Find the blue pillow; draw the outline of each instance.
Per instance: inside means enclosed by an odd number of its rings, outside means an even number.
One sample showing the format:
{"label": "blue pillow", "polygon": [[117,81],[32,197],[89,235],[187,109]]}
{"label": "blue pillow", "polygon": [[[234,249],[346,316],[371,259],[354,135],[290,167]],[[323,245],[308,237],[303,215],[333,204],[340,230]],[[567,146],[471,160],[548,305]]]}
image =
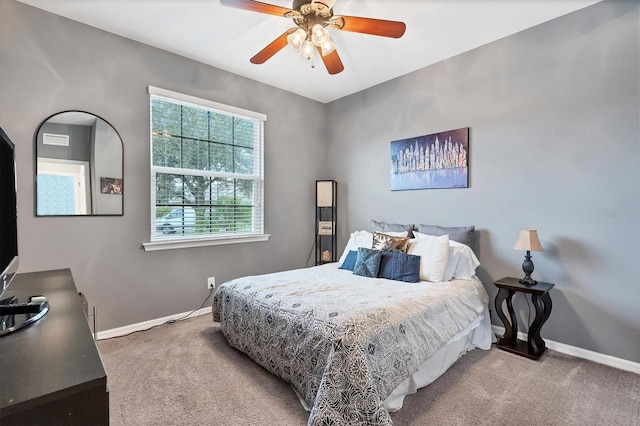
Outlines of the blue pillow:
{"label": "blue pillow", "polygon": [[420,256],[407,254],[395,251],[393,252],[383,252],[381,258],[378,277],[394,280],[413,283],[420,281],[419,275],[420,269]]}
{"label": "blue pillow", "polygon": [[381,258],[381,251],[373,250],[368,248],[360,247],[357,252],[357,256],[353,271],[353,274],[372,278],[377,277]]}
{"label": "blue pillow", "polygon": [[350,251],[349,251],[342,264],[338,269],[343,269],[351,271],[353,272],[357,257],[357,251],[353,250],[352,250]]}

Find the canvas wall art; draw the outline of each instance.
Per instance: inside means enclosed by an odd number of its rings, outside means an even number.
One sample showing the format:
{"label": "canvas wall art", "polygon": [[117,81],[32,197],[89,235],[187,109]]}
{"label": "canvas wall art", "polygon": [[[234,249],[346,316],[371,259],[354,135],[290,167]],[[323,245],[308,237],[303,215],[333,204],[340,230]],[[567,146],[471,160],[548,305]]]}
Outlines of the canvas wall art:
{"label": "canvas wall art", "polygon": [[408,190],[446,188],[467,188],[469,184],[469,127],[395,141],[391,141],[390,166],[391,190]]}

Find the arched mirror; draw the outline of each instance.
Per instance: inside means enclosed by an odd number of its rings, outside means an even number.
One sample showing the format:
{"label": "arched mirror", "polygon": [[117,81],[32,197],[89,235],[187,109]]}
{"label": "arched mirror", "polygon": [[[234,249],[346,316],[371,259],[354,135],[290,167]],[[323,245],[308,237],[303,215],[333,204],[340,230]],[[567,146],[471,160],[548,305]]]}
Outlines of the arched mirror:
{"label": "arched mirror", "polygon": [[65,111],[51,116],[43,121],[36,132],[36,177],[35,182],[36,216],[123,215],[123,144],[116,130],[105,120],[93,114],[80,111]]}

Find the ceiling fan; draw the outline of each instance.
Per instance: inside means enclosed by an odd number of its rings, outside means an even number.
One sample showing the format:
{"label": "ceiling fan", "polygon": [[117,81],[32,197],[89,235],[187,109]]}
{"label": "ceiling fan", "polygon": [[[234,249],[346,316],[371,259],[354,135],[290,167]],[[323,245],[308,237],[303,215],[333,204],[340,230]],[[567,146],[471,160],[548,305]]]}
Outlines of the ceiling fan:
{"label": "ceiling fan", "polygon": [[352,16],[341,16],[333,14],[333,5],[336,0],[293,0],[292,9],[253,0],[220,0],[222,5],[261,13],[269,14],[292,19],[297,27],[290,28],[250,59],[250,63],[261,64],[265,62],[288,44],[304,57],[310,60],[314,58],[314,50],[318,51],[329,74],[337,74],[344,70],[344,66],[336,49],[336,45],[331,39],[327,27],[331,27],[339,30],[395,38],[401,38],[407,26],[403,22]]}

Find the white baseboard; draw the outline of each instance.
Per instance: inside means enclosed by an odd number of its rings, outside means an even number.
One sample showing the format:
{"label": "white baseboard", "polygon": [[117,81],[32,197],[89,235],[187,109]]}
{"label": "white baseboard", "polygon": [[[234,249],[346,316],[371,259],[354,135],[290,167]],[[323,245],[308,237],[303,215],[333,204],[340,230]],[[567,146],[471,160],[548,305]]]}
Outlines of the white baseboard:
{"label": "white baseboard", "polygon": [[[600,353],[561,343],[550,340],[544,339],[547,348],[559,352],[598,363],[638,374],[640,374],[640,363],[635,362]],[[498,335],[504,334],[505,330],[503,327],[492,325],[493,332]],[[528,337],[526,333],[518,332],[517,338],[524,341],[527,341]]]}
{"label": "white baseboard", "polygon": [[[640,374],[640,363],[635,362],[565,344],[545,339],[545,344],[549,349],[566,354],[623,370]],[[134,332],[143,331],[155,326],[161,325],[171,321],[182,319],[189,315],[189,318],[212,313],[211,307],[207,307],[194,311],[193,313],[185,312],[130,325],[113,329],[103,331],[97,333],[97,340],[100,340],[123,336]],[[492,325],[492,329],[495,334],[500,335],[504,334],[504,328],[496,325]],[[518,331],[518,338],[524,341],[527,341],[527,334]]]}
{"label": "white baseboard", "polygon": [[161,325],[171,321],[183,319],[188,316],[190,318],[211,313],[212,309],[211,306],[193,311],[185,312],[164,317],[112,329],[103,331],[97,333],[97,340],[101,340],[106,339],[123,336],[134,332],[143,331],[155,326]]}

